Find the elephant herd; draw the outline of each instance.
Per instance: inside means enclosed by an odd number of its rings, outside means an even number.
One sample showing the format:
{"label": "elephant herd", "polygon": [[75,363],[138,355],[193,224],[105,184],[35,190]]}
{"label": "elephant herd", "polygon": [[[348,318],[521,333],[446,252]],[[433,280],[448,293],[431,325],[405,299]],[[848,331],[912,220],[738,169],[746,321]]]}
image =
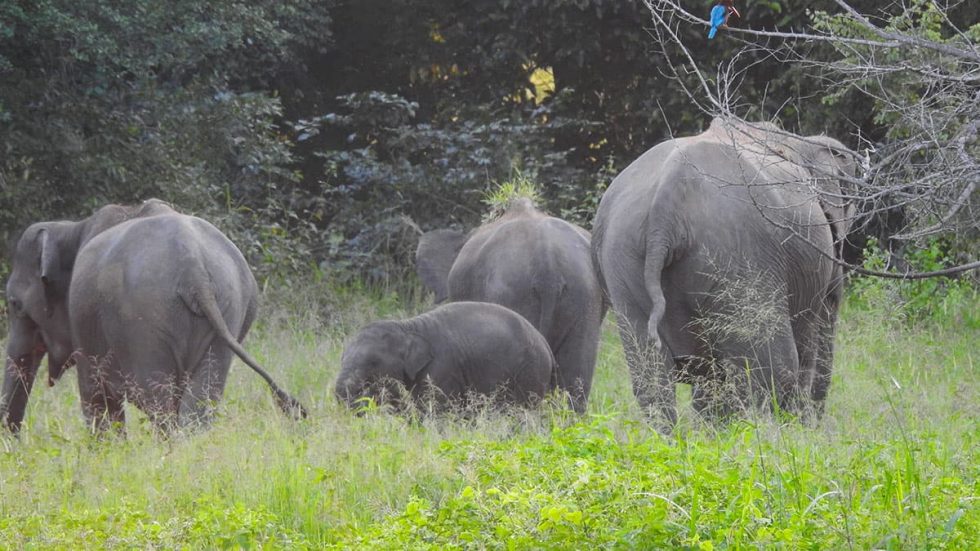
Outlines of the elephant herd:
{"label": "elephant herd", "polygon": [[[418,277],[442,305],[411,319],[371,322],[346,342],[334,391],[339,401],[353,408],[366,396],[398,405],[404,400],[449,408],[480,394],[504,404],[531,405],[557,389],[577,412],[586,411],[604,316],[610,305],[616,314],[634,393],[643,409],[665,433],[676,423],[675,383],[691,383],[694,409],[709,415],[729,414],[739,405],[805,414],[822,412],[832,372],[834,329],[844,276],[839,257],[850,214],[846,189],[856,174],[855,156],[838,141],[822,136],[801,137],[767,124],[717,120],[701,135],[664,141],[638,158],[613,181],[600,201],[592,233],[539,211],[526,199],[513,200],[499,217],[471,231],[437,230],[421,235],[416,257]],[[6,290],[10,326],[0,405],[0,419],[13,433],[19,430],[42,357],[48,356],[48,382],[53,385],[67,367],[76,366],[83,414],[95,432],[124,423],[123,402],[134,403],[163,431],[208,422],[222,393],[233,355],[266,379],[280,408],[289,416],[306,417],[304,406],[278,386],[241,345],[256,315],[258,286],[241,253],[218,229],[200,218],[181,214],[159,200],[135,206],[107,205],[82,221],[35,222],[19,237]]]}

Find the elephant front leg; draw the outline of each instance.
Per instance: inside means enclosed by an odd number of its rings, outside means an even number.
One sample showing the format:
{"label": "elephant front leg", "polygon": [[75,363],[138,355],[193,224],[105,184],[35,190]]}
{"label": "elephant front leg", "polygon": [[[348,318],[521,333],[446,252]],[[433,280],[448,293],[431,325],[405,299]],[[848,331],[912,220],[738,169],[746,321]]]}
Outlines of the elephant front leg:
{"label": "elephant front leg", "polygon": [[819,419],[824,413],[826,399],[831,382],[833,368],[835,329],[841,297],[839,286],[835,291],[830,293],[826,302],[817,331],[817,354],[810,389],[810,397],[814,418]]}
{"label": "elephant front leg", "polygon": [[555,358],[558,365],[557,382],[558,388],[567,394],[571,405],[574,411],[579,414],[585,414],[591,390],[599,342],[599,325],[587,326],[583,323],[574,328],[555,353]]}

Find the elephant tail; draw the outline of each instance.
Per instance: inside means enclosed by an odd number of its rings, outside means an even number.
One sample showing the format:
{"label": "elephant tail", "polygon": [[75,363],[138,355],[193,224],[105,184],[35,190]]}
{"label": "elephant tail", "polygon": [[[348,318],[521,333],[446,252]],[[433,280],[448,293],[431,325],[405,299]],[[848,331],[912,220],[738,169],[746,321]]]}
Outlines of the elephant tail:
{"label": "elephant tail", "polygon": [[219,336],[231,349],[237,356],[267,382],[273,393],[277,405],[285,414],[297,419],[302,419],[308,416],[307,411],[302,404],[279,387],[268,373],[247,353],[230,331],[219,309],[216,298],[211,290],[205,286],[205,290],[197,293],[198,300],[196,305],[211,324]]}
{"label": "elephant tail", "polygon": [[[546,264],[540,269],[546,275],[558,275],[558,281],[552,280],[549,285],[534,284],[533,292],[538,298],[540,307],[537,320],[530,320],[549,343],[554,351],[562,336],[554,334],[556,321],[560,314],[559,310],[562,296],[566,290],[567,283],[560,273],[557,260],[545,254],[543,260]],[[548,277],[542,280],[547,281]]]}
{"label": "elephant tail", "polygon": [[658,329],[665,313],[666,302],[662,287],[662,273],[669,261],[670,249],[665,238],[654,231],[647,237],[646,252],[644,267],[644,284],[651,303],[651,308],[647,328],[649,341],[659,347],[661,344]]}

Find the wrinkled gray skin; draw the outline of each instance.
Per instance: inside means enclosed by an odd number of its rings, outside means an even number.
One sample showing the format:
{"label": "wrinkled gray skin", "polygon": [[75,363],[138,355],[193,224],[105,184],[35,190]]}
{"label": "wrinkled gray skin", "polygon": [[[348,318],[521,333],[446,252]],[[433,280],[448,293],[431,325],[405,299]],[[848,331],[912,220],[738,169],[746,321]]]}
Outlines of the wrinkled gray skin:
{"label": "wrinkled gray skin", "polygon": [[240,252],[224,235],[204,220],[179,214],[161,201],[151,199],[138,206],[108,205],[80,222],[41,222],[27,228],[17,244],[6,292],[11,314],[3,386],[0,398],[0,418],[11,431],[19,432],[29,395],[43,355],[48,354],[48,383],[53,386],[67,365],[76,364],[83,412],[91,428],[100,431],[123,420],[123,400],[129,400],[145,411],[160,429],[169,430],[179,422],[208,422],[213,404],[220,398],[233,352],[267,379],[283,410],[303,415],[302,406],[277,387],[239,345],[255,316],[257,286]]}
{"label": "wrinkled gray skin", "polygon": [[[719,375],[711,366],[749,367],[749,403],[760,408],[772,405],[772,396],[781,408],[798,413],[811,403],[819,414],[827,393],[832,368],[834,328],[842,290],[842,268],[830,258],[840,257],[840,240],[846,235],[850,209],[840,197],[843,181],[838,177],[857,173],[854,158],[840,142],[823,136],[804,138],[788,136],[769,125],[733,126],[716,119],[704,134],[662,142],[638,158],[613,181],[600,202],[593,231],[592,256],[602,284],[618,316],[635,394],[642,407],[661,421],[660,429],[669,433],[676,421],[675,381],[706,381]],[[755,312],[757,304],[737,304],[738,298],[718,299],[739,285],[755,285],[773,306],[765,322],[735,319],[732,329],[742,337],[702,331],[699,325],[706,317]],[[701,411],[710,401],[701,385],[695,384],[694,406]],[[743,335],[757,324],[758,334]]]}
{"label": "wrinkled gray skin", "polygon": [[606,307],[598,280],[593,270],[589,251],[590,237],[588,232],[567,222],[541,213],[525,198],[511,203],[502,216],[468,234],[452,230],[438,230],[422,235],[416,254],[418,275],[425,285],[436,294],[436,300],[493,302],[505,306],[525,317],[546,338],[558,364],[558,387],[569,394],[575,411],[584,412],[591,387],[602,321]]}
{"label": "wrinkled gray skin", "polygon": [[441,306],[413,318],[399,321],[378,321],[365,326],[345,345],[335,391],[338,400],[355,409],[359,398],[370,397],[379,402],[384,398],[397,403],[399,385],[403,385],[416,403],[430,396],[439,409],[464,402],[468,393],[492,396],[504,404],[533,405],[551,389],[555,368],[555,361],[546,341],[526,319],[508,309],[495,304],[475,302],[458,302]]}

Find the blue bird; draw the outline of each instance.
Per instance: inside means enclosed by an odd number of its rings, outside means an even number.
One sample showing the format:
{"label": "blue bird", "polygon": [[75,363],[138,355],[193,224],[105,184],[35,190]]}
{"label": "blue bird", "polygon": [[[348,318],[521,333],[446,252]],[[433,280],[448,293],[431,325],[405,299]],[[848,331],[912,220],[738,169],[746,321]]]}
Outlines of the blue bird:
{"label": "blue bird", "polygon": [[708,34],[708,39],[713,39],[718,29],[727,27],[727,20],[733,12],[737,17],[741,16],[733,4],[733,0],[723,0],[720,4],[715,5],[710,12],[710,20],[711,28]]}

